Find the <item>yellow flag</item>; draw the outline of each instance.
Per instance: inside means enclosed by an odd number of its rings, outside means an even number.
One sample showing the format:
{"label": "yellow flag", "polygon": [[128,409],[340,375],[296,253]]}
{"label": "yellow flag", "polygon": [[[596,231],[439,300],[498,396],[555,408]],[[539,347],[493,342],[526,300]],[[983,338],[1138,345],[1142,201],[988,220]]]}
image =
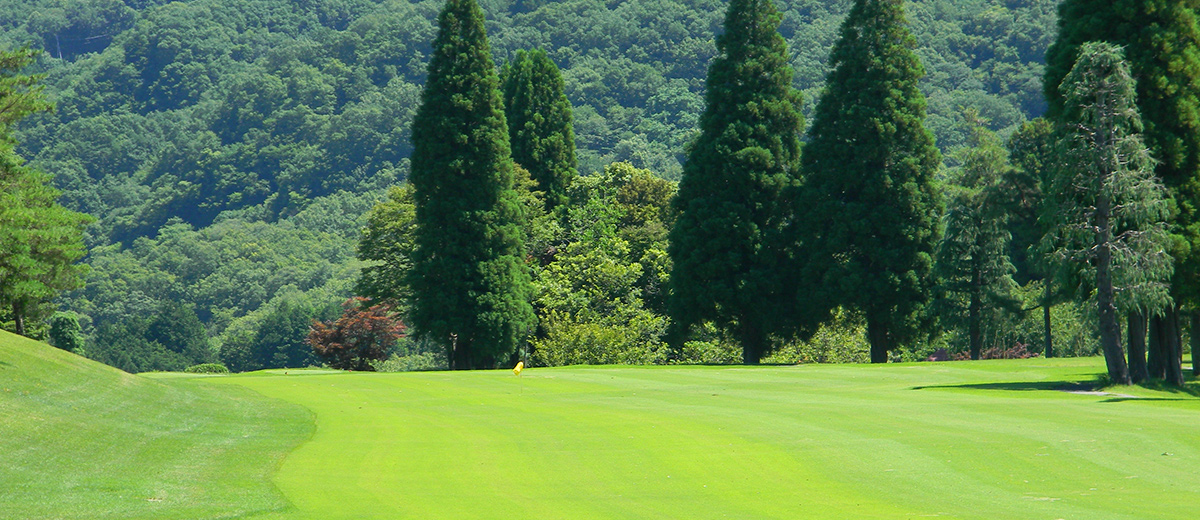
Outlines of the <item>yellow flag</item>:
{"label": "yellow flag", "polygon": [[513,368],[513,372],[514,374],[519,376],[522,371],[524,367],[524,365],[523,361],[519,361],[515,367]]}

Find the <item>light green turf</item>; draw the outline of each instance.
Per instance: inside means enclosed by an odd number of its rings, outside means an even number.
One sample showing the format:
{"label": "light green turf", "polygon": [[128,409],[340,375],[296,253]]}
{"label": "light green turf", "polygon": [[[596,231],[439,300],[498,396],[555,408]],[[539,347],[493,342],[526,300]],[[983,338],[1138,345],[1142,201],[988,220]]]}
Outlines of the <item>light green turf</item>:
{"label": "light green turf", "polygon": [[[1192,519],[1200,500],[1200,400],[1189,394],[1136,389],[1109,389],[1139,397],[1079,395],[1053,390],[1065,383],[1091,381],[1103,368],[1098,358],[868,366],[600,368],[530,369],[519,379],[507,371],[456,373],[354,374],[278,371],[228,377],[135,379],[143,384],[217,395],[249,388],[273,399],[305,406],[316,420],[315,434],[286,458],[272,479],[292,507],[249,517],[259,520],[389,519],[616,519],[661,518],[895,519],[928,517],[986,519]],[[288,433],[303,430],[303,420],[270,423]],[[161,463],[148,456],[135,467],[156,468]],[[0,494],[0,519],[13,500]],[[256,508],[243,507],[231,509],[230,518]],[[195,482],[211,482],[212,472],[196,477]]]}
{"label": "light green turf", "polygon": [[229,518],[273,511],[287,511],[290,505],[269,480],[282,457],[313,434],[312,416],[302,407],[271,400],[236,386],[203,384],[201,378],[158,381],[131,375],[42,344],[0,331],[0,519],[188,519]]}
{"label": "light green turf", "polygon": [[274,373],[212,381],[245,386],[282,400],[303,404],[316,414],[318,427],[313,439],[288,457],[274,480],[306,518],[602,519],[663,518],[899,519],[929,517],[995,519],[1192,519],[1200,502],[1200,401],[1190,395],[1136,390],[1145,400],[1071,394],[1051,389],[1065,382],[1090,381],[1102,370],[1098,359],[857,366],[531,369],[519,379],[508,372],[310,375]]}

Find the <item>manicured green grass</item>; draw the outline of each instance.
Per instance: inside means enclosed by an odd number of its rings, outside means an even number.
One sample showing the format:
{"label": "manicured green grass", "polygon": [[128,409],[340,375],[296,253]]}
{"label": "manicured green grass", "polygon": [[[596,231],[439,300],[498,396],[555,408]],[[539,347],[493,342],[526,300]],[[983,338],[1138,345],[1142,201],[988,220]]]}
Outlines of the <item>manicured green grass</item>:
{"label": "manicured green grass", "polygon": [[306,518],[578,519],[583,518],[855,518],[1102,519],[1193,518],[1200,499],[1200,401],[1188,394],[1129,390],[1147,399],[1071,394],[1053,389],[1067,383],[1092,381],[1102,369],[1097,358],[872,366],[616,368],[532,369],[519,378],[508,372],[318,375],[272,373],[213,380],[252,388],[266,395],[306,406],[318,417],[315,437],[288,457],[274,481]]}
{"label": "manicured green grass", "polygon": [[42,344],[0,331],[0,519],[193,519],[245,517],[258,513],[289,510],[289,503],[270,481],[282,457],[313,434],[313,416],[300,406],[269,400],[254,392],[234,386],[204,384],[204,377],[161,381],[131,375]]}
{"label": "manicured green grass", "polygon": [[[282,402],[307,407],[316,425],[312,438],[290,453],[271,478],[290,508],[268,493],[247,493],[264,506],[253,507],[234,501],[227,516],[266,519],[485,519],[792,518],[1135,519],[1191,519],[1200,500],[1200,400],[1191,393],[1119,388],[1108,391],[1140,397],[1069,394],[1056,388],[1091,381],[1104,370],[1098,358],[944,363],[876,366],[577,368],[527,370],[520,379],[507,371],[455,373],[355,374],[273,371],[229,377],[130,379],[169,392],[243,397],[279,419],[262,423],[295,445],[309,419]],[[130,463],[111,463],[117,471],[161,471],[161,453]],[[75,503],[103,513],[118,504],[96,493],[69,497]],[[223,485],[234,469],[210,470],[189,479],[200,487]],[[0,518],[16,508],[36,505],[0,493]],[[45,457],[57,453],[59,443],[30,440]],[[182,503],[153,505],[181,512],[174,518],[194,518]],[[216,456],[205,459],[244,469],[252,463]],[[81,463],[53,471],[64,475],[85,469]],[[45,468],[21,476],[46,481]],[[274,467],[268,461],[256,463],[261,471],[249,483]],[[129,509],[107,517],[141,517]],[[251,400],[246,387],[270,399]],[[0,434],[7,435],[13,424],[0,421]]]}

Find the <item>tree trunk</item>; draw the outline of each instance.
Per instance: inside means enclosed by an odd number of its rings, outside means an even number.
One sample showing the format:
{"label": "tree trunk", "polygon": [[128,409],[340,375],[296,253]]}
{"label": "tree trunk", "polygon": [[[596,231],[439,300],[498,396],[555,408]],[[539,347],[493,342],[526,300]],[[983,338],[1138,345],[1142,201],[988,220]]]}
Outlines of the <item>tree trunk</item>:
{"label": "tree trunk", "polygon": [[1147,364],[1148,376],[1155,379],[1165,379],[1166,373],[1165,353],[1166,343],[1165,337],[1166,321],[1164,315],[1156,315],[1151,317],[1149,324],[1148,343],[1148,360]]}
{"label": "tree trunk", "polygon": [[456,335],[451,335],[451,353],[450,357],[451,361],[450,366],[450,370],[466,370],[471,368],[469,356],[470,346],[470,340]]}
{"label": "tree trunk", "polygon": [[970,356],[972,360],[979,360],[981,356],[982,344],[981,320],[982,302],[981,294],[982,290],[981,277],[978,269],[975,269],[975,273],[973,276],[973,287],[970,304],[968,310],[968,323]]}
{"label": "tree trunk", "polygon": [[12,312],[15,324],[15,333],[21,336],[25,336],[26,334],[24,319],[23,305],[21,305],[19,301],[14,301],[12,304]]}
{"label": "tree trunk", "polygon": [[1200,356],[1197,355],[1200,353],[1200,310],[1193,310],[1190,315],[1191,330],[1190,339],[1192,366],[1192,370],[1193,376],[1200,376]]}
{"label": "tree trunk", "polygon": [[867,321],[867,332],[871,350],[871,363],[887,363],[888,359],[888,352],[890,349],[890,340],[887,328],[883,320],[875,316],[868,314]]}
{"label": "tree trunk", "polygon": [[1173,307],[1168,310],[1165,347],[1164,351],[1165,357],[1165,382],[1175,386],[1182,386],[1184,382],[1182,374],[1182,344],[1181,329],[1179,325],[1179,307]]}
{"label": "tree trunk", "polygon": [[1147,319],[1144,312],[1137,311],[1129,313],[1127,330],[1128,338],[1128,353],[1130,378],[1132,383],[1141,383],[1149,378],[1146,363],[1146,339]]}
{"label": "tree trunk", "polygon": [[739,340],[742,347],[743,363],[749,365],[756,365],[760,363],[761,358],[766,350],[767,339],[766,335],[762,333],[760,328],[756,326],[747,324],[739,326]]}
{"label": "tree trunk", "polygon": [[1111,275],[1112,253],[1111,249],[1112,233],[1110,217],[1111,213],[1111,202],[1105,197],[1101,196],[1097,201],[1094,216],[1097,233],[1095,242],[1096,246],[1095,264],[1097,289],[1097,305],[1098,309],[1101,347],[1106,359],[1108,374],[1113,384],[1130,385],[1129,373],[1120,339],[1120,330],[1118,316],[1115,305],[1114,289]]}
{"label": "tree trunk", "polygon": [[1053,346],[1051,323],[1051,318],[1049,292],[1048,287],[1046,290],[1046,297],[1043,303],[1044,337],[1044,357],[1049,358],[1054,357]]}

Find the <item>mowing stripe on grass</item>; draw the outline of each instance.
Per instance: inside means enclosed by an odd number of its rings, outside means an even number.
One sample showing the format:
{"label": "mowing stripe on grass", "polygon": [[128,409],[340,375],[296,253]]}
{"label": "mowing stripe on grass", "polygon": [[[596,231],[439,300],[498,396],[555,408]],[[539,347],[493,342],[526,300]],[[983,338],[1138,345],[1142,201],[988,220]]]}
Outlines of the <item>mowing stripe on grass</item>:
{"label": "mowing stripe on grass", "polygon": [[250,375],[209,381],[247,386],[269,396],[304,405],[317,417],[316,435],[287,459],[275,480],[303,518],[910,518],[929,516],[989,519],[1101,519],[1190,518],[1189,507],[1200,499],[1194,476],[1200,463],[1200,401],[1189,395],[1142,391],[1147,398],[1180,400],[1132,401],[1054,391],[1063,384],[1089,380],[1102,370],[1095,359],[873,366],[602,368],[531,369],[518,378],[508,372],[305,375]]}

